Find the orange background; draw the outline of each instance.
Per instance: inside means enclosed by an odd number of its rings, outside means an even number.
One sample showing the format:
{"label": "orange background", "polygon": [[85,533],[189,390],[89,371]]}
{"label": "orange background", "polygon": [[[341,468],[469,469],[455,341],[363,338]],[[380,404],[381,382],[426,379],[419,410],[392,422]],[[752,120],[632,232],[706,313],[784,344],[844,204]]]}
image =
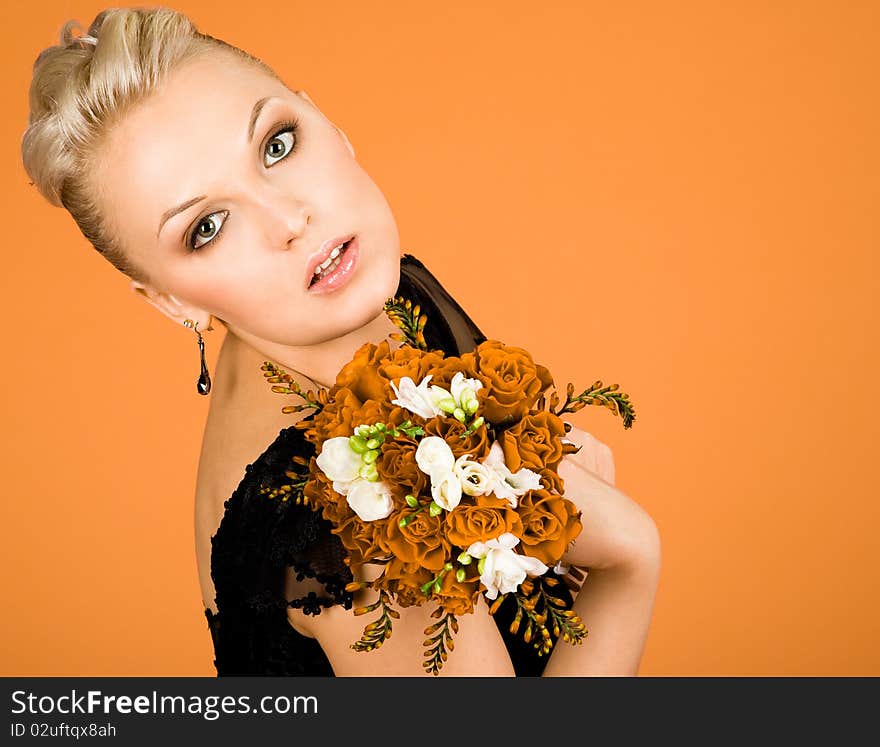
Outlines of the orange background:
{"label": "orange background", "polygon": [[[641,675],[878,675],[877,465],[878,295],[878,5],[870,2],[604,3],[395,3],[229,3],[173,2],[204,30],[262,57],[294,88],[303,88],[350,137],[360,161],[384,191],[397,217],[403,248],[421,258],[489,336],[527,348],[562,381],[584,388],[598,378],[629,393],[638,416],[630,431],[606,409],[586,408],[571,420],[613,447],[619,488],[642,504],[658,522],[663,542],[663,570]],[[193,538],[193,491],[208,400],[195,393],[199,354],[194,336],[133,296],[126,280],[91,248],[64,210],[53,210],[27,182],[19,152],[33,60],[71,17],[87,27],[102,3],[47,1],[3,6],[3,49],[5,260],[2,299],[6,339],[0,386],[4,410],[2,532],[2,675],[213,675],[211,646],[197,583]],[[205,335],[211,371],[224,332]]]}

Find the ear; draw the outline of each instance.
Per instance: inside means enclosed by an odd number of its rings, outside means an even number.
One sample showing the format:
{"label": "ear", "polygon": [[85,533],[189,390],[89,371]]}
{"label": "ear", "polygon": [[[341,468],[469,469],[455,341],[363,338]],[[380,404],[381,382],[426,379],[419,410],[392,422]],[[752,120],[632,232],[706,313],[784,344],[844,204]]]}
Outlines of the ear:
{"label": "ear", "polygon": [[354,149],[346,135],[340,128],[328,119],[312,100],[305,90],[297,90],[295,93],[303,98],[311,104],[325,119],[330,124],[331,124],[343,140],[350,153],[353,158],[355,157],[355,153]]}
{"label": "ear", "polygon": [[182,302],[170,293],[156,291],[152,286],[133,280],[129,284],[133,292],[141,297],[177,324],[182,325],[186,319],[191,319],[198,324],[199,331],[209,331],[213,329],[211,325],[212,315],[202,309]]}

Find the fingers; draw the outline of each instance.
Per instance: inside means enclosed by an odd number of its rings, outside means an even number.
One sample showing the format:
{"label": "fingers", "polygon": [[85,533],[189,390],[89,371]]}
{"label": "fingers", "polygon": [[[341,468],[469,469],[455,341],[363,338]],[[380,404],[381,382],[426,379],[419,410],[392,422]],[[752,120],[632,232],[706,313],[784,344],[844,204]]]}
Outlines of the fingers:
{"label": "fingers", "polygon": [[611,449],[605,444],[597,441],[598,446],[597,451],[597,472],[602,479],[612,485],[615,485],[615,468],[613,456]]}
{"label": "fingers", "polygon": [[589,433],[573,425],[564,440],[581,447],[577,454],[568,455],[582,466],[597,475],[603,480],[611,485],[615,485],[615,466],[612,451],[608,446]]}

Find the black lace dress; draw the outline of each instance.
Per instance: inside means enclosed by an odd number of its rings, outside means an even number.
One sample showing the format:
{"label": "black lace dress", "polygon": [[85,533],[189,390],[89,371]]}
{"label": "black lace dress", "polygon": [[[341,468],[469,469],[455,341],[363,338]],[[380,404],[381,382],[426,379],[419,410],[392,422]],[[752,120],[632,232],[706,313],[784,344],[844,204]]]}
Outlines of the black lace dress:
{"label": "black lace dress", "polygon": [[[343,561],[346,552],[339,538],[330,532],[330,523],[310,508],[290,501],[267,500],[260,486],[287,483],[284,473],[294,455],[310,458],[315,448],[294,425],[282,429],[277,437],[252,464],[247,465],[243,479],[226,503],[221,523],[212,539],[211,573],[215,588],[216,615],[207,607],[205,611],[214,647],[217,676],[334,676],[331,666],[317,640],[300,634],[288,622],[286,607],[299,607],[307,614],[317,614],[330,605],[352,606],[352,594],[343,587],[354,578]],[[429,318],[423,332],[429,349],[441,348],[448,356],[470,351],[487,338],[420,260],[407,253],[401,257],[399,294],[420,305]],[[540,676],[548,657],[539,657],[533,647],[508,631],[517,606],[510,594],[493,616],[507,647],[517,676]],[[299,581],[309,576],[323,584],[325,595],[314,593],[289,601],[284,595],[285,568],[294,567]],[[571,602],[570,592],[559,583],[558,595]],[[489,614],[482,604],[474,614]]]}

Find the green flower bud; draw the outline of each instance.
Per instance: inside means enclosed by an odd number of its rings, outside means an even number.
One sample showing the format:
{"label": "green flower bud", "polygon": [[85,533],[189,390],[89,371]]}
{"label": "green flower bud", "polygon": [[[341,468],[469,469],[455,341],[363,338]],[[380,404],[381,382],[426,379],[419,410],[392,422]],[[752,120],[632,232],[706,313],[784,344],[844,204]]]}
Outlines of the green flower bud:
{"label": "green flower bud", "polygon": [[483,425],[484,421],[484,416],[480,416],[474,420],[471,425],[472,429],[476,429]]}
{"label": "green flower bud", "polygon": [[403,528],[407,525],[408,521],[408,517],[401,517],[401,518],[398,523],[399,527]]}
{"label": "green flower bud", "polygon": [[380,453],[378,449],[370,449],[363,454],[362,458],[365,463],[370,464],[374,463],[377,459]]}
{"label": "green flower bud", "polygon": [[383,443],[379,439],[375,438],[370,438],[366,443],[367,449],[376,449]]}
{"label": "green flower bud", "polygon": [[455,418],[464,423],[466,419],[466,413],[460,407],[456,407],[452,413]]}
{"label": "green flower bud", "polygon": [[456,578],[458,582],[464,582],[466,575],[465,569],[463,568],[459,568],[456,572]]}
{"label": "green flower bud", "polygon": [[481,558],[480,557],[478,564],[478,570],[481,575],[484,571],[485,561],[486,560],[485,556]]}
{"label": "green flower bud", "polygon": [[359,454],[363,454],[367,449],[366,443],[365,439],[358,435],[353,435],[349,437],[349,444],[352,449]]}
{"label": "green flower bud", "polygon": [[450,396],[442,399],[437,402],[438,407],[445,412],[450,413],[454,412],[457,406],[455,400]]}
{"label": "green flower bud", "polygon": [[362,437],[367,437],[369,430],[369,425],[363,424],[355,428],[355,434],[356,434]]}
{"label": "green flower bud", "polygon": [[479,406],[478,400],[472,395],[463,405],[463,408],[468,415],[474,414],[477,410]]}
{"label": "green flower bud", "polygon": [[435,516],[439,515],[442,511],[442,507],[437,504],[438,503],[432,501],[429,508],[429,513],[431,516]]}
{"label": "green flower bud", "polygon": [[464,565],[469,565],[472,561],[472,557],[465,552],[463,552],[457,558],[458,562]]}
{"label": "green flower bud", "polygon": [[359,476],[363,478],[368,480],[372,480],[374,476],[377,476],[378,474],[377,470],[374,464],[368,464],[364,463],[360,468],[358,472]]}
{"label": "green flower bud", "polygon": [[405,498],[406,502],[409,506],[414,508],[419,504],[415,496],[409,493]]}

